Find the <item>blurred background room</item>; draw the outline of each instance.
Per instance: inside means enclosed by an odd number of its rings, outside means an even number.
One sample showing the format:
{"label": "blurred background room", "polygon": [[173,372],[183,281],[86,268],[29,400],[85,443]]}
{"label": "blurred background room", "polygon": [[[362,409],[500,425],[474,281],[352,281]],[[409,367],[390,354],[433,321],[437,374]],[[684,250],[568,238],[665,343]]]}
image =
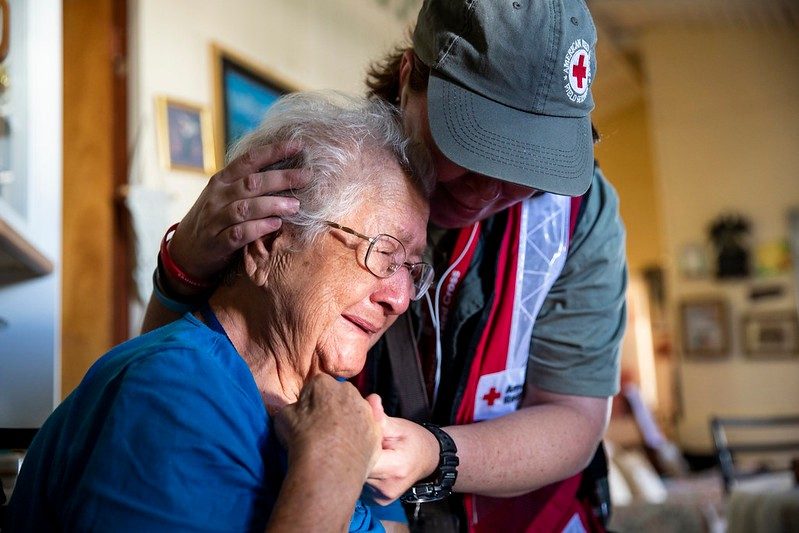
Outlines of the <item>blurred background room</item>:
{"label": "blurred background room", "polygon": [[[629,262],[628,325],[623,347],[622,392],[616,397],[608,435],[616,531],[799,531],[799,188],[799,4],[794,0],[589,0],[598,32],[593,119],[602,138],[595,151],[599,164],[620,195]],[[74,389],[94,360],[114,345],[138,333],[161,238],[167,227],[181,218],[224,159],[225,146],[248,129],[279,94],[298,89],[334,88],[363,94],[366,66],[407,36],[422,0],[1,0],[3,37],[0,43],[0,429],[0,464],[7,493],[27,440],[57,404]]]}

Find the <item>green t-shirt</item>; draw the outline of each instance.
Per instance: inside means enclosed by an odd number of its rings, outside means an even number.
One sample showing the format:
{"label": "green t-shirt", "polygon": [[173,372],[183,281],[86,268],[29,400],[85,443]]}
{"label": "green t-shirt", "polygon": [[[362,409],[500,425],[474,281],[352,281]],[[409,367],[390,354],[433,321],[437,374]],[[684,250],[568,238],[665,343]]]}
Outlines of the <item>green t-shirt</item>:
{"label": "green t-shirt", "polygon": [[583,199],[582,212],[575,227],[564,268],[545,300],[534,325],[527,375],[528,383],[542,389],[557,393],[585,396],[605,397],[615,395],[619,389],[620,345],[626,324],[625,298],[627,283],[627,272],[625,248],[625,231],[619,214],[617,193],[597,168],[590,189]]}

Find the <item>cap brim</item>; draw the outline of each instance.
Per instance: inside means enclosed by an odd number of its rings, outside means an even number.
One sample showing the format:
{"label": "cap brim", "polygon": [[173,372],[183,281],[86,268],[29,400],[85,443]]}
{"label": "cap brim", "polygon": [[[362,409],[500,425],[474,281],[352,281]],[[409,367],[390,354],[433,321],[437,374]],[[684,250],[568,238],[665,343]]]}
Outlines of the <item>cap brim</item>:
{"label": "cap brim", "polygon": [[511,108],[472,92],[432,72],[428,87],[428,111],[431,133],[438,147],[447,158],[459,165],[477,173],[561,195],[577,196],[586,192],[591,182],[593,171],[593,144],[590,117],[556,117],[526,112]]}

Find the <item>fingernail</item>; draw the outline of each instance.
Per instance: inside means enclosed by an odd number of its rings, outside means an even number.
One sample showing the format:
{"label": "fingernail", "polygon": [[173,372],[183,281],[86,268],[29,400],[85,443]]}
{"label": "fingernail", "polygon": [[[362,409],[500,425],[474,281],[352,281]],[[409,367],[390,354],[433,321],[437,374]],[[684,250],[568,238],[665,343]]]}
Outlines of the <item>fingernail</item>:
{"label": "fingernail", "polygon": [[300,204],[299,200],[295,198],[288,198],[286,199],[286,203],[285,205],[287,210],[289,210],[293,212],[297,212],[299,210]]}

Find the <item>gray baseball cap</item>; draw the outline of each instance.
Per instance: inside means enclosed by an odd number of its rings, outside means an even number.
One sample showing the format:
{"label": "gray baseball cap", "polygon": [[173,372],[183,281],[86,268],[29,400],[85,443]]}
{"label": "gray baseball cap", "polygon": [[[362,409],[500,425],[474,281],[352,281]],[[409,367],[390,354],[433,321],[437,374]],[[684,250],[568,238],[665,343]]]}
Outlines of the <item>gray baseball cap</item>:
{"label": "gray baseball cap", "polygon": [[454,162],[474,172],[554,193],[573,196],[583,194],[589,187],[593,171],[593,146],[590,113],[594,106],[590,87],[596,71],[595,52],[596,30],[584,0],[425,0],[419,15],[413,38],[414,50],[423,62],[432,69],[428,87],[428,115],[433,138],[444,155]]}

